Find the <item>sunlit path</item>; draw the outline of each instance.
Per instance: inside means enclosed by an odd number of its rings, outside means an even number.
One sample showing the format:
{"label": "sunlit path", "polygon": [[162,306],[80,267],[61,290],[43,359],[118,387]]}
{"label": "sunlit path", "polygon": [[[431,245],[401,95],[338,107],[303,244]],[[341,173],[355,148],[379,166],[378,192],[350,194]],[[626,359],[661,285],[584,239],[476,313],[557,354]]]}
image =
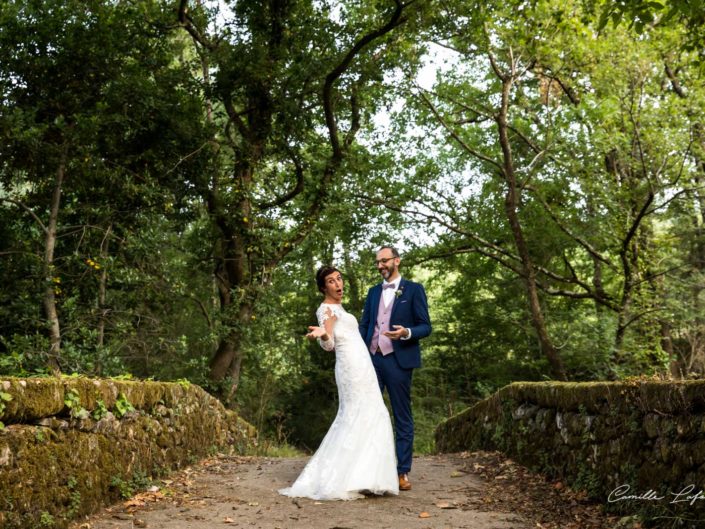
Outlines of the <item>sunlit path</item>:
{"label": "sunlit path", "polygon": [[458,471],[453,457],[426,457],[414,459],[413,490],[396,497],[375,497],[349,502],[321,502],[305,499],[292,500],[277,494],[277,489],[285,486],[295,479],[305,463],[306,458],[231,458],[213,459],[180,474],[159,493],[147,493],[103,512],[88,522],[77,523],[73,526],[96,529],[130,529],[137,527],[180,529],[184,528],[202,529],[226,526],[269,529],[282,528],[418,528],[436,527],[509,529],[529,527],[527,521],[511,514],[496,512],[479,512],[464,506],[469,496],[481,495],[484,489],[482,478]]}
{"label": "sunlit path", "polygon": [[[290,483],[302,469],[307,458],[270,458],[222,457],[210,459],[183,471],[163,482],[164,486],[155,492],[146,492],[73,525],[72,529],[131,529],[138,526],[159,529],[210,529],[218,527],[258,528],[262,529],[309,528],[344,529],[376,528],[380,529],[429,528],[479,529],[576,528],[611,527],[610,520],[599,512],[600,508],[589,504],[577,507],[573,500],[563,502],[573,505],[574,512],[564,511],[554,502],[566,498],[555,491],[555,484],[545,484],[521,483],[524,470],[510,462],[486,455],[449,455],[415,457],[412,476],[414,489],[399,496],[375,497],[349,502],[319,502],[307,499],[291,500],[275,492]],[[489,481],[484,470],[489,466],[497,467]],[[545,501],[551,495],[552,509],[547,510]]]}

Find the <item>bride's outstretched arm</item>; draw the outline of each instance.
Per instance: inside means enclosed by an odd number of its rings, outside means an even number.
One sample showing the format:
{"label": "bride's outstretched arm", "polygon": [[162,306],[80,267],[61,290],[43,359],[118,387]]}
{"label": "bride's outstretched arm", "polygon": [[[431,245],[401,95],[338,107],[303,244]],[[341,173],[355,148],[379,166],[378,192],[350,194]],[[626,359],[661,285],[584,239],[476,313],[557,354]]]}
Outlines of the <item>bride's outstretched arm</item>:
{"label": "bride's outstretched arm", "polygon": [[319,323],[319,327],[313,326],[308,326],[309,332],[306,337],[312,340],[316,338],[322,348],[328,351],[334,350],[333,327],[337,318],[327,306],[323,312],[320,308],[317,314]]}

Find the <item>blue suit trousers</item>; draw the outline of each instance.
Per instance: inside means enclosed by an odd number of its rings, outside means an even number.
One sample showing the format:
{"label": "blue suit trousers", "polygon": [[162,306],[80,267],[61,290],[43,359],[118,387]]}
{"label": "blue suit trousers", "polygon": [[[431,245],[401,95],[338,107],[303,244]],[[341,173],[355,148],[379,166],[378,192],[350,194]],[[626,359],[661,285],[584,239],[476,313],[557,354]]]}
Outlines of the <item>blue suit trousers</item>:
{"label": "blue suit trousers", "polygon": [[386,388],[391,402],[396,436],[395,440],[397,459],[397,466],[398,474],[405,474],[410,471],[412,462],[414,433],[414,425],[411,407],[411,386],[413,369],[407,369],[400,367],[395,356],[396,353],[391,353],[385,356],[380,353],[372,354],[372,359],[382,394]]}

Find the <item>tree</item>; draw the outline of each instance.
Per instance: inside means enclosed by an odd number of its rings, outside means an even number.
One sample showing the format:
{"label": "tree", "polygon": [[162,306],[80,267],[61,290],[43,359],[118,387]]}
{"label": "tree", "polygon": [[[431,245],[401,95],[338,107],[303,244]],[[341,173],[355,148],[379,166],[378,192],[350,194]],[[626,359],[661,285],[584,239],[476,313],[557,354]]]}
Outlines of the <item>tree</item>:
{"label": "tree", "polygon": [[[555,314],[553,298],[565,298],[574,312],[586,301],[593,302],[599,327],[612,330],[608,376],[663,363],[659,349],[659,326],[652,319],[665,311],[660,292],[672,269],[660,263],[658,238],[669,207],[695,191],[688,166],[690,151],[688,120],[677,104],[663,103],[664,72],[652,65],[660,63],[659,39],[644,41],[617,29],[609,38],[596,40],[577,7],[573,18],[567,16],[565,7],[542,1],[531,8],[509,5],[466,5],[444,14],[431,39],[454,55],[455,68],[439,78],[432,92],[410,84],[409,92],[416,99],[415,116],[405,111],[402,123],[414,121],[429,132],[416,142],[416,152],[432,152],[430,156],[416,155],[417,167],[399,200],[373,199],[403,212],[420,225],[436,224],[443,228],[437,245],[421,256],[442,258],[463,253],[475,253],[496,261],[524,282],[534,328],[545,355],[553,349],[549,331],[558,332],[561,326],[554,316],[537,319],[536,315]],[[403,124],[397,135],[408,141],[410,134]],[[553,376],[560,376],[559,363],[553,362]],[[432,140],[442,134],[449,144]]]}
{"label": "tree", "polygon": [[[154,191],[157,187],[174,188],[173,181],[184,177],[199,159],[186,153],[199,151],[192,146],[199,140],[198,123],[185,130],[176,121],[196,108],[184,70],[173,60],[180,43],[168,39],[162,29],[150,22],[164,15],[156,5],[107,4],[103,2],[5,2],[0,11],[2,23],[0,85],[2,91],[0,127],[2,146],[0,173],[3,206],[14,208],[35,224],[27,230],[38,247],[28,247],[22,236],[13,241],[24,248],[7,248],[4,261],[34,254],[38,259],[24,263],[30,276],[37,276],[49,340],[48,366],[56,373],[62,368],[61,311],[68,312],[82,286],[65,281],[88,262],[77,254],[107,259],[110,242],[123,241],[131,223],[160,200],[172,202],[169,195]],[[105,341],[106,268],[102,268],[99,287],[88,294],[90,306],[97,299],[99,318],[98,347]]]}
{"label": "tree", "polygon": [[397,1],[359,8],[341,3],[337,13],[329,5],[303,1],[238,2],[229,7],[231,18],[220,28],[214,29],[215,12],[183,0],[179,4],[179,23],[192,37],[201,62],[206,103],[204,110],[218,131],[212,140],[219,157],[206,176],[196,183],[213,223],[212,255],[213,271],[220,298],[222,335],[211,363],[211,379],[227,382],[225,397],[235,394],[242,366],[244,333],[254,316],[255,301],[270,281],[272,271],[314,231],[330,197],[332,183],[348,171],[354,157],[356,135],[366,119],[376,110],[380,76],[409,48],[394,30],[416,17],[417,3]]}
{"label": "tree", "polygon": [[683,49],[690,50],[701,50],[705,41],[705,4],[700,0],[671,0],[667,1],[613,0],[598,3],[590,1],[593,9],[600,10],[599,28],[604,29],[611,21],[614,26],[624,22],[638,33],[642,34],[650,28],[668,26],[678,26],[687,28],[687,38],[682,45]]}

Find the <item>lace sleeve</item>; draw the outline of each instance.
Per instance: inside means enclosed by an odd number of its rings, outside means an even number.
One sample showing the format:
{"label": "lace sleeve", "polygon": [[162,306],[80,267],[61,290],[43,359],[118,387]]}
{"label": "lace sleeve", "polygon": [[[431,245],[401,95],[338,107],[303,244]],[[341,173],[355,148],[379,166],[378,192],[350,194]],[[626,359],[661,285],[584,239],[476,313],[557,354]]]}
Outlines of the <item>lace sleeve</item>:
{"label": "lace sleeve", "polygon": [[[334,306],[321,304],[316,312],[318,323],[320,327],[325,327],[325,322],[331,315],[339,316],[338,307]],[[329,340],[323,341],[319,337],[317,341],[322,348],[327,351],[333,351],[335,346],[334,338],[331,333],[329,336]]]}

